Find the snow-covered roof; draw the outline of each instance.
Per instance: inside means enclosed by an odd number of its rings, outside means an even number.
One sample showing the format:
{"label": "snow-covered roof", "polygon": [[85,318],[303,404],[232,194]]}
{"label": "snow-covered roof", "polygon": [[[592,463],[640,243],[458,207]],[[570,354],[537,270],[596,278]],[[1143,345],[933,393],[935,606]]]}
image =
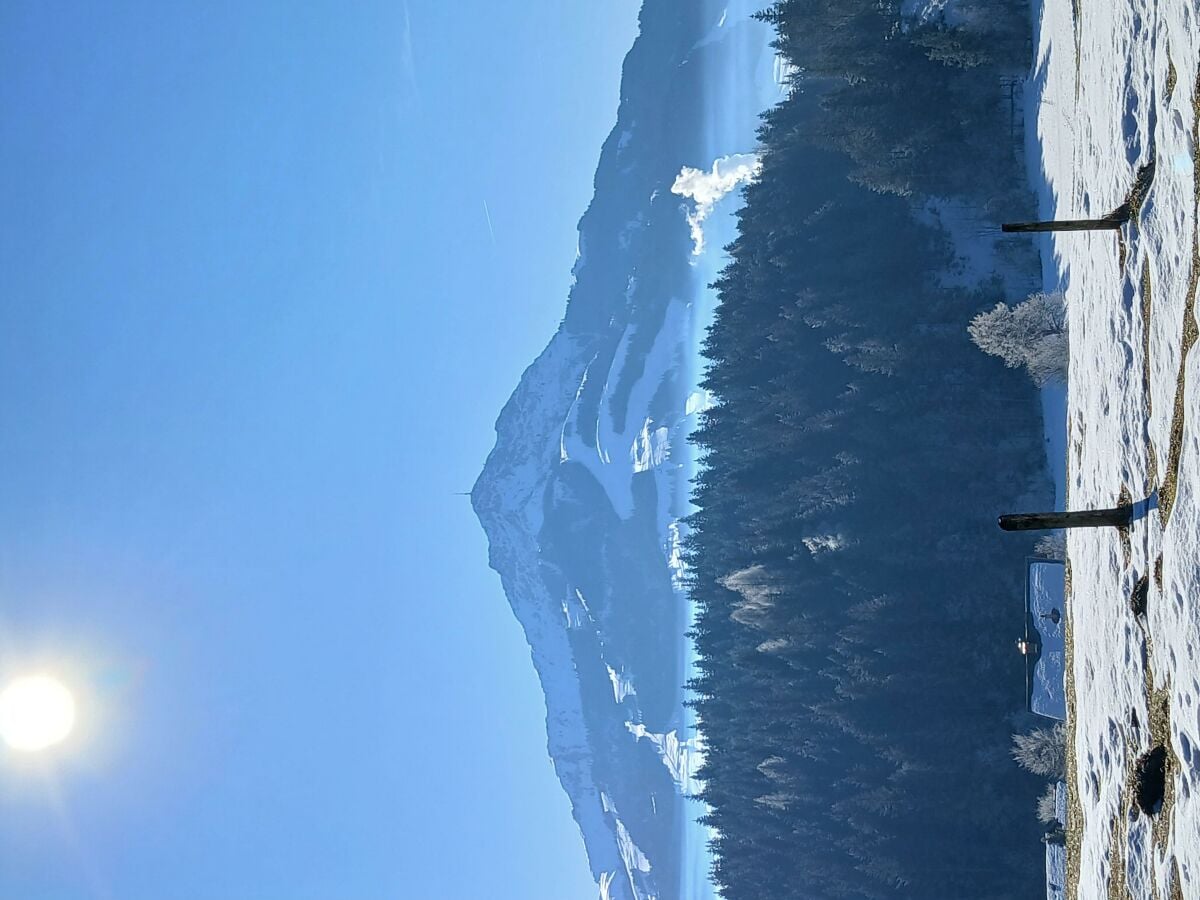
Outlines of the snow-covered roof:
{"label": "snow-covered roof", "polygon": [[1066,864],[1066,854],[1064,846],[1048,842],[1046,846],[1046,886],[1047,900],[1064,900],[1065,896]]}
{"label": "snow-covered roof", "polygon": [[1065,686],[1065,629],[1066,609],[1064,600],[1065,568],[1061,562],[1049,561],[1032,561],[1028,564],[1026,597],[1027,601],[1027,626],[1030,636],[1040,643],[1040,652],[1033,666],[1030,686],[1029,705],[1033,713],[1064,721],[1066,717]]}

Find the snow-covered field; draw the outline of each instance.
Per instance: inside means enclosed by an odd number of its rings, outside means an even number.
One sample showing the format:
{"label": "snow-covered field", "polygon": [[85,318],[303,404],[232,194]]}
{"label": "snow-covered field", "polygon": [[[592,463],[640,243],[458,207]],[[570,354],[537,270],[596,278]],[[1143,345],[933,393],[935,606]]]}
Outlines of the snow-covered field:
{"label": "snow-covered field", "polygon": [[[1200,352],[1194,352],[1197,263],[1196,94],[1200,41],[1195,0],[1045,0],[1037,15],[1036,64],[1028,98],[1042,165],[1044,219],[1103,216],[1126,200],[1141,166],[1158,163],[1140,212],[1121,232],[1059,233],[1042,245],[1047,289],[1064,288],[1069,308],[1071,359],[1067,409],[1066,501],[1070,509],[1112,507],[1126,497],[1149,507],[1126,532],[1104,529],[1070,532],[1068,543],[1071,624],[1068,695],[1073,752],[1069,775],[1068,897],[1200,898],[1200,561]],[[1154,818],[1133,813],[1132,775],[1137,757],[1160,742],[1168,748],[1168,783],[1165,804]],[[1134,615],[1130,600],[1144,578],[1149,591],[1145,616]]]}

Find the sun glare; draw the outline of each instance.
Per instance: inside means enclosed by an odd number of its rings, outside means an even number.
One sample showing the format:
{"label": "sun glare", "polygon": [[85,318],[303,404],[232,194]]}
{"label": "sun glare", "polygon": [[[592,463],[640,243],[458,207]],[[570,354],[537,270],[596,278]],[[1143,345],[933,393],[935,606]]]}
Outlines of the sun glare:
{"label": "sun glare", "polygon": [[15,679],[0,692],[0,737],[13,749],[29,752],[42,750],[62,741],[70,734],[75,722],[75,703],[71,693],[58,681],[44,674]]}

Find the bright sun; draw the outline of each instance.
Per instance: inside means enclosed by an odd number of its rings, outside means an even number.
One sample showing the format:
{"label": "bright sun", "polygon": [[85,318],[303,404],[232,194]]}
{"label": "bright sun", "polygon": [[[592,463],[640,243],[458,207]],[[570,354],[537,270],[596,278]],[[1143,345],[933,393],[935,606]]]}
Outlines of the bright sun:
{"label": "bright sun", "polygon": [[44,674],[16,679],[8,684],[0,694],[0,737],[13,749],[30,752],[44,749],[62,741],[70,734],[75,722],[75,703],[71,693],[58,681]]}

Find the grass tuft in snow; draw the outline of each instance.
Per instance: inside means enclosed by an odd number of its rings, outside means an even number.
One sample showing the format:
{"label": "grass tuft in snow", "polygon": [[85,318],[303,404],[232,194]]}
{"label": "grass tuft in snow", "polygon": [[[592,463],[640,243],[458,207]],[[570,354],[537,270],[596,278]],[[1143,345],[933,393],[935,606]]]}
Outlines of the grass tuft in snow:
{"label": "grass tuft in snow", "polygon": [[[1141,280],[1141,306],[1143,341],[1142,375],[1143,401],[1145,408],[1145,420],[1148,426],[1152,413],[1151,348],[1152,294],[1152,279],[1149,258],[1144,256]],[[1157,450],[1147,428],[1145,434],[1146,439],[1147,467],[1145,490],[1147,495],[1158,488]]]}
{"label": "grass tuft in snow", "polygon": [[[1132,186],[1123,203],[1110,213],[1105,218],[1131,223],[1134,228],[1139,227],[1141,210],[1147,195],[1153,183],[1156,170],[1156,162],[1153,158],[1139,169]],[[1118,268],[1121,272],[1125,271],[1128,252],[1128,245],[1125,230],[1117,231]]]}
{"label": "grass tuft in snow", "polygon": [[1129,193],[1124,202],[1113,214],[1118,216],[1124,211],[1127,215],[1129,220],[1135,223],[1139,221],[1142,207],[1153,183],[1156,171],[1156,162],[1153,158],[1139,169]]}
{"label": "grass tuft in snow", "polygon": [[1136,617],[1145,617],[1148,606],[1149,582],[1148,576],[1142,575],[1137,581],[1131,594],[1130,603],[1131,610]]}
{"label": "grass tuft in snow", "polygon": [[1160,516],[1164,526],[1169,520],[1176,499],[1178,471],[1182,452],[1185,410],[1186,366],[1188,354],[1199,336],[1195,314],[1197,287],[1200,282],[1200,250],[1196,241],[1197,209],[1200,205],[1200,139],[1200,71],[1198,71],[1192,102],[1194,115],[1192,148],[1194,176],[1192,263],[1183,318],[1179,371],[1176,384],[1167,465],[1160,490]]}
{"label": "grass tuft in snow", "polygon": [[1107,897],[1111,900],[1128,900],[1129,896],[1126,886],[1125,842],[1122,823],[1124,817],[1119,814],[1112,819],[1110,835],[1108,890]]}
{"label": "grass tuft in snow", "polygon": [[1182,890],[1181,883],[1181,879],[1177,860],[1172,860],[1172,876],[1169,891],[1169,900],[1185,900]]}
{"label": "grass tuft in snow", "polygon": [[[1132,560],[1131,527],[1128,523],[1118,527],[1119,538],[1125,569],[1130,567]],[[1122,483],[1118,496],[1117,507],[1128,507],[1132,505],[1133,499],[1127,484]]]}

